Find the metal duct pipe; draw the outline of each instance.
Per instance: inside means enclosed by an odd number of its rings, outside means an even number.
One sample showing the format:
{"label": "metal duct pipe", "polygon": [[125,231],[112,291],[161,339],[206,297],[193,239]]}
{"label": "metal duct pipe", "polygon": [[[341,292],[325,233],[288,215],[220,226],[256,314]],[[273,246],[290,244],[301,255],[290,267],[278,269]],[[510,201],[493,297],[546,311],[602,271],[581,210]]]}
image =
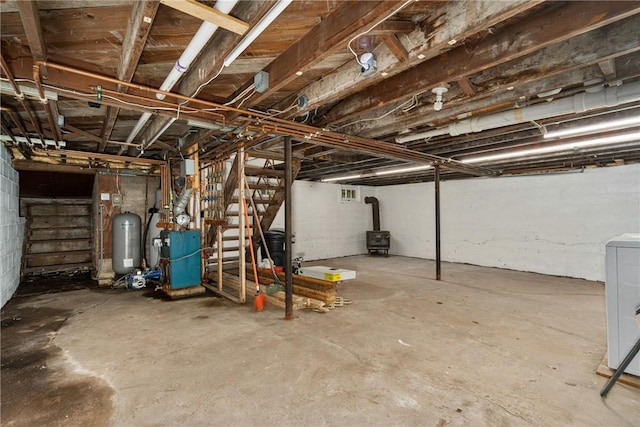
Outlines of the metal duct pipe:
{"label": "metal duct pipe", "polygon": [[379,206],[379,202],[377,198],[376,197],[368,196],[369,197],[365,197],[364,201],[368,204],[372,204],[373,218],[373,231],[380,231],[380,223]]}
{"label": "metal duct pipe", "polygon": [[420,133],[396,138],[396,142],[403,143],[436,136],[445,135],[457,136],[470,133],[474,133],[557,116],[580,113],[607,107],[613,107],[628,103],[640,101],[640,82],[633,82],[620,86],[608,87],[600,91],[591,93],[583,92],[570,97],[494,114],[467,119],[453,123],[449,126]]}

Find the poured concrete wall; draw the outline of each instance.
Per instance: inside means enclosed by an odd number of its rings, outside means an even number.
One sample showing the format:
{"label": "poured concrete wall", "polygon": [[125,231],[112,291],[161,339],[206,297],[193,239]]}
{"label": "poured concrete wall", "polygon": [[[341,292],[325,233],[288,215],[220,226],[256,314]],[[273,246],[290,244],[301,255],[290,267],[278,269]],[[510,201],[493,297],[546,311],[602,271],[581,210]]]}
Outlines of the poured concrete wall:
{"label": "poured concrete wall", "polygon": [[19,217],[19,181],[18,172],[11,166],[11,156],[4,145],[0,143],[0,279],[1,301],[2,307],[11,298],[18,286],[20,279],[20,270],[23,240],[24,236],[24,219]]}
{"label": "poured concrete wall", "polygon": [[[623,166],[595,169],[588,169],[583,172],[513,177],[471,179],[441,183],[442,249],[442,260],[595,280],[605,280],[604,263],[605,243],[618,234],[640,232],[640,165]],[[386,215],[387,226],[382,226],[392,232],[391,253],[401,255],[431,259],[435,258],[434,227],[434,183],[408,185],[382,187],[375,190],[382,206],[393,206],[392,215]]]}
{"label": "poured concrete wall", "polygon": [[[371,206],[364,203],[364,196],[373,195],[374,187],[350,186],[344,188],[355,189],[358,193],[357,200],[344,202],[340,199],[341,185],[335,184],[312,182],[295,181],[292,189],[293,205],[293,227],[295,234],[295,243],[293,247],[293,257],[303,256],[305,260],[312,260],[345,256],[366,253],[365,231],[372,228]],[[284,229],[284,203],[270,229]],[[383,216],[382,227],[386,226]]]}

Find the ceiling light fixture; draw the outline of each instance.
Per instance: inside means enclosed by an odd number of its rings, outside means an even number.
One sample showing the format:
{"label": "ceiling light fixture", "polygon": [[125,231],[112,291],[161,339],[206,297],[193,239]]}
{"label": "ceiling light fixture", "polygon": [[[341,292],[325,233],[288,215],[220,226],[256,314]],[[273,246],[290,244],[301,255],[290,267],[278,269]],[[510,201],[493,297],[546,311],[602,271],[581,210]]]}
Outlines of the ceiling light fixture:
{"label": "ceiling light fixture", "polygon": [[264,30],[280,15],[293,0],[279,0],[261,19],[256,25],[249,30],[249,31],[239,43],[224,59],[224,66],[228,68]]}
{"label": "ceiling light fixture", "polygon": [[366,77],[374,74],[377,70],[377,60],[375,55],[370,52],[366,52],[360,56],[359,61],[358,61],[361,67],[360,70],[360,76]]}
{"label": "ceiling light fixture", "polygon": [[460,162],[468,164],[507,159],[520,157],[524,157],[539,154],[545,154],[588,147],[626,142],[640,141],[640,132],[633,132],[614,136],[592,139],[570,143],[552,145],[544,147],[505,152],[492,155],[483,156],[461,159]]}
{"label": "ceiling light fixture", "polygon": [[443,94],[447,93],[448,91],[448,86],[449,85],[445,84],[436,87],[432,89],[432,93],[436,94],[436,99],[434,103],[434,109],[435,111],[439,111],[442,109],[443,105]]}
{"label": "ceiling light fixture", "polygon": [[628,118],[622,119],[595,124],[577,127],[569,129],[564,129],[545,133],[543,136],[545,139],[558,138],[588,134],[601,131],[619,129],[634,126],[640,126],[640,116]]}
{"label": "ceiling light fixture", "polygon": [[431,165],[423,165],[419,166],[409,167],[396,169],[380,170],[375,172],[376,176],[388,175],[406,173],[427,170],[433,167]]}
{"label": "ceiling light fixture", "polygon": [[331,182],[344,180],[355,179],[359,178],[363,175],[359,174],[355,174],[357,175],[342,176],[338,177],[326,178],[322,179],[322,182]]}
{"label": "ceiling light fixture", "polygon": [[197,120],[190,119],[186,122],[189,126],[196,127],[204,129],[217,130],[221,129],[221,126],[216,124]]}

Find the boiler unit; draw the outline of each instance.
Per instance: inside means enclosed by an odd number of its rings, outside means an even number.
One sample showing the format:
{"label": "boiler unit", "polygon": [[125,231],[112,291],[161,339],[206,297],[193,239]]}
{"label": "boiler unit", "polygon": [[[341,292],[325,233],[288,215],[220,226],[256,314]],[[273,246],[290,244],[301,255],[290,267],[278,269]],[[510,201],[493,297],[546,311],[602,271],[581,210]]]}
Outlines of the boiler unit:
{"label": "boiler unit", "polygon": [[160,249],[163,290],[168,293],[173,290],[188,288],[201,285],[201,269],[200,232],[196,230],[194,231],[175,231],[165,230],[160,233],[161,248]]}
{"label": "boiler unit", "polygon": [[112,249],[113,253],[112,258],[113,271],[118,274],[128,274],[135,268],[140,266],[141,262],[141,220],[139,216],[133,213],[125,212],[114,216],[112,226]]}
{"label": "boiler unit", "polygon": [[373,226],[374,230],[366,231],[366,243],[368,252],[370,256],[373,252],[384,252],[386,257],[390,248],[390,231],[381,231],[380,228],[379,203],[377,198],[373,197],[365,197],[365,203],[372,205],[373,215]]}

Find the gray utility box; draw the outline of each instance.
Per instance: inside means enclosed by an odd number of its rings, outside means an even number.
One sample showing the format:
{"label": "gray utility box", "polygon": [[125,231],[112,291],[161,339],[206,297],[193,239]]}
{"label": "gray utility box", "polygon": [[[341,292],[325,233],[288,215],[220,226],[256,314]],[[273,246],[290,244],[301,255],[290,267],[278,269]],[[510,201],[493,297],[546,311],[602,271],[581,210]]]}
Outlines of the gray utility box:
{"label": "gray utility box", "polygon": [[[635,313],[640,306],[640,234],[625,234],[609,241],[606,245],[606,291],[608,362],[610,368],[617,369],[620,364],[640,337],[640,326],[637,322]],[[638,354],[626,368],[625,373],[640,375],[640,354]]]}

